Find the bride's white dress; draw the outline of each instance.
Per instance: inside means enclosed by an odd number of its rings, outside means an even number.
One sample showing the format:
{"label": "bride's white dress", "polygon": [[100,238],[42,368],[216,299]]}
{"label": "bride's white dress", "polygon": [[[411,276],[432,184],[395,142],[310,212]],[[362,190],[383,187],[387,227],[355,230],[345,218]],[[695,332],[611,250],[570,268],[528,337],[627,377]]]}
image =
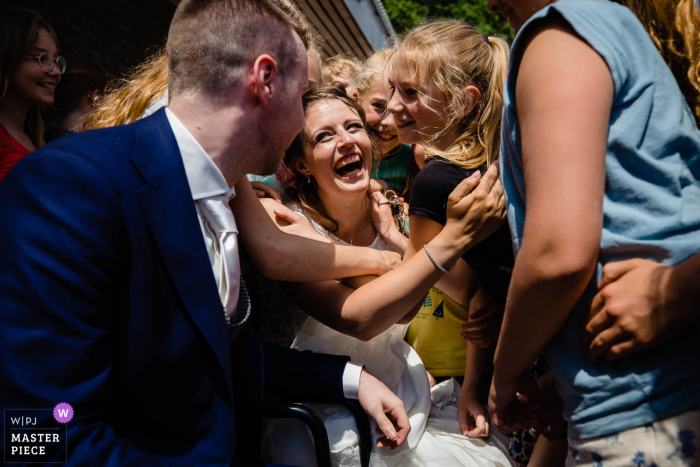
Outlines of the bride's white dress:
{"label": "bride's white dress", "polygon": [[[366,369],[378,378],[403,401],[411,426],[407,441],[397,450],[380,449],[376,448],[376,424],[370,419],[373,436],[372,467],[414,466],[419,467],[482,467],[491,466],[504,467],[512,465],[507,453],[507,437],[469,438],[461,435],[457,415],[457,401],[461,388],[453,378],[430,388],[425,368],[418,354],[403,339],[408,325],[394,325],[378,336],[367,342],[342,334],[309,317],[291,347],[303,350],[349,356],[352,361],[364,364]],[[324,421],[328,433],[334,466],[360,466],[358,442],[355,423],[351,414],[343,407],[325,404],[309,404]],[[299,462],[305,467],[316,464],[308,432],[295,423],[279,423],[273,430],[271,438],[273,459],[278,462]],[[371,246],[377,249],[390,249],[379,236]],[[345,243],[335,237],[336,243]]]}

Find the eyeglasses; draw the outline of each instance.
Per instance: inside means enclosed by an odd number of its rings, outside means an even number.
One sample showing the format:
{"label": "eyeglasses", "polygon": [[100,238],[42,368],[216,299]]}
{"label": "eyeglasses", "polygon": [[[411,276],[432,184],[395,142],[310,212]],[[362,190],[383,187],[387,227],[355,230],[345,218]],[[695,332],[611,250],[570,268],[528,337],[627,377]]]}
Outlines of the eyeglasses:
{"label": "eyeglasses", "polygon": [[55,64],[58,68],[59,71],[62,75],[66,69],[66,63],[65,59],[61,56],[56,57],[52,59],[48,53],[43,53],[37,56],[28,56],[28,58],[38,59],[39,63],[42,70],[48,73],[52,70]]}

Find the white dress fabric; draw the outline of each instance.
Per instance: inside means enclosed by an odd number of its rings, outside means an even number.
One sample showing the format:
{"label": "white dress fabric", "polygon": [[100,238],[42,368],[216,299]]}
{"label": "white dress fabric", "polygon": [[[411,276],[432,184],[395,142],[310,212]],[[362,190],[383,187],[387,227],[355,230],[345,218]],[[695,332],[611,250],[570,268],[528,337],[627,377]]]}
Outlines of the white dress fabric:
{"label": "white dress fabric", "polygon": [[[378,336],[367,342],[342,334],[309,317],[295,338],[292,348],[330,354],[350,356],[351,361],[364,364],[366,369],[380,380],[401,399],[409,418],[411,430],[405,443],[395,450],[376,448],[376,423],[370,418],[371,429],[373,433],[373,447],[370,464],[374,467],[412,466],[417,467],[504,467],[513,465],[507,453],[507,439],[499,441],[493,436],[486,438],[469,438],[461,435],[457,415],[457,402],[461,387],[453,378],[430,388],[426,370],[418,354],[403,340],[408,325],[394,325]],[[334,467],[360,467],[357,431],[353,417],[347,409],[330,404],[308,404],[322,417],[328,433]],[[283,422],[274,430],[272,452],[273,460],[308,467],[315,467],[315,457],[308,433],[297,424]],[[389,246],[378,236],[370,247],[389,251]],[[337,243],[348,245],[330,233],[322,231]],[[292,206],[293,210],[303,215],[297,206]],[[321,226],[309,221],[318,230]]]}

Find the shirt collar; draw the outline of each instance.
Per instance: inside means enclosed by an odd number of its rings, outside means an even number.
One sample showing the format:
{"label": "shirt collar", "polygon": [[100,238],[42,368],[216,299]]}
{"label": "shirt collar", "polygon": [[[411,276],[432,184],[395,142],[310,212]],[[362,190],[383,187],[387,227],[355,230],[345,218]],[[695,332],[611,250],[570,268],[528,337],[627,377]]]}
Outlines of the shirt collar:
{"label": "shirt collar", "polygon": [[181,154],[189,186],[194,200],[225,194],[235,196],[234,187],[229,187],[223,175],[218,168],[199,143],[170,109],[166,107],[165,112],[173,132]]}

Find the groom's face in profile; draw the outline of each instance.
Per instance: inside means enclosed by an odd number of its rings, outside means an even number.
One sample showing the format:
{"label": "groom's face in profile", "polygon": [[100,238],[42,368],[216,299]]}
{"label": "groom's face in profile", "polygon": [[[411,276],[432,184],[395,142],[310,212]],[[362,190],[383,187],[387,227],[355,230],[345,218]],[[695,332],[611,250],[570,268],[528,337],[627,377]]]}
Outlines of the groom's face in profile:
{"label": "groom's face in profile", "polygon": [[291,57],[286,61],[288,69],[282,70],[278,76],[280,82],[279,93],[268,108],[268,118],[262,119],[259,123],[260,141],[263,148],[263,156],[259,166],[260,174],[268,175],[275,172],[282,157],[298,133],[303,129],[304,121],[304,114],[301,97],[308,86],[308,67],[306,50],[299,36],[295,32],[294,37],[297,46],[294,50],[296,57]]}

